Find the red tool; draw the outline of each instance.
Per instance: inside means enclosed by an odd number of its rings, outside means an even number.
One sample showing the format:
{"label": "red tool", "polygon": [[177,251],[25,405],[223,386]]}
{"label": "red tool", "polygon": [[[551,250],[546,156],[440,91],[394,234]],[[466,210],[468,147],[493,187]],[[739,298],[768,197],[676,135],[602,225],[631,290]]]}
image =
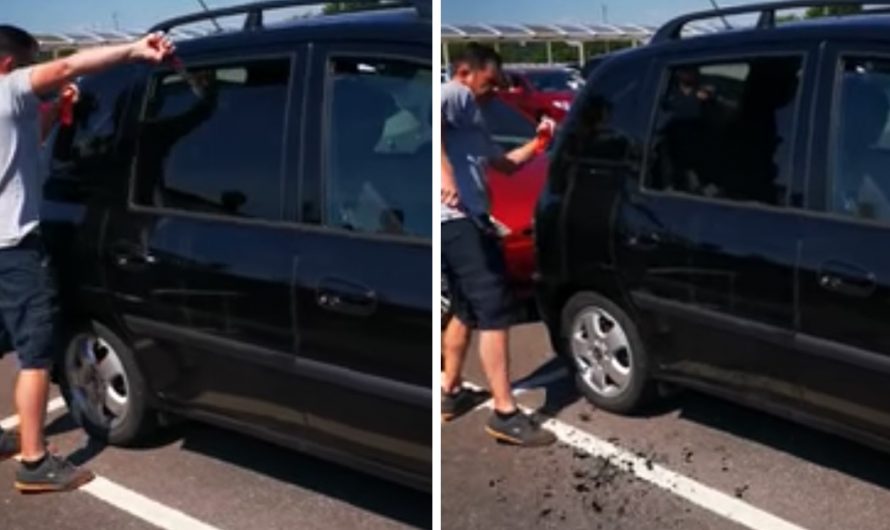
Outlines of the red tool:
{"label": "red tool", "polygon": [[541,123],[547,125],[547,127],[541,128],[536,137],[536,143],[535,154],[539,155],[545,152],[549,146],[552,140],[556,122],[548,117],[543,117]]}
{"label": "red tool", "polygon": [[59,98],[59,119],[62,125],[66,127],[73,125],[74,106],[77,95],[77,89],[73,85],[64,86]]}

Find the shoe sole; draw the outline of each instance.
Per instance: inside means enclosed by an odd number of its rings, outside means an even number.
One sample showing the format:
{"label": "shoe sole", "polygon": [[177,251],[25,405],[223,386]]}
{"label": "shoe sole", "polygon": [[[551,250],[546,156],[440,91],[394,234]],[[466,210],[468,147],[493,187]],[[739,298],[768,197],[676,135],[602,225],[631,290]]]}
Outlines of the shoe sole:
{"label": "shoe sole", "polygon": [[494,430],[487,426],[486,425],[485,430],[490,436],[494,437],[497,441],[519,447],[543,447],[554,444],[556,440],[555,437],[549,441],[538,443],[529,443],[509,436]]}
{"label": "shoe sole", "polygon": [[15,487],[20,493],[29,495],[65,492],[76,490],[95,479],[94,473],[87,473],[68,484],[64,485],[44,484],[35,484],[25,483],[17,481],[14,483]]}

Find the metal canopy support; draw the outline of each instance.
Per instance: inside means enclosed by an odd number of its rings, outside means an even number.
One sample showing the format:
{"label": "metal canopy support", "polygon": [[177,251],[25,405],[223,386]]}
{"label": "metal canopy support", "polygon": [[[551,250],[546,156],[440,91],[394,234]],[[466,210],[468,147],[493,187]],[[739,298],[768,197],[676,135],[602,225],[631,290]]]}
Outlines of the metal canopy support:
{"label": "metal canopy support", "polygon": [[549,41],[546,41],[547,61],[548,64],[553,64],[554,60],[553,59],[553,49],[552,44],[553,44],[551,40],[547,40]]}

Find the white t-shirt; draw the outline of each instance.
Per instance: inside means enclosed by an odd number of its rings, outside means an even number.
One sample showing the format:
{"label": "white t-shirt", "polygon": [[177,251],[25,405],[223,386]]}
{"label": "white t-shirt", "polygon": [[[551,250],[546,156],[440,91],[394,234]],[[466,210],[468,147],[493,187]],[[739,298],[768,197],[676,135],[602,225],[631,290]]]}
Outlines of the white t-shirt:
{"label": "white t-shirt", "polygon": [[33,90],[30,81],[30,68],[16,70],[6,76],[0,76],[0,249],[16,246],[38,226],[42,191],[40,121],[39,112],[40,102]]}

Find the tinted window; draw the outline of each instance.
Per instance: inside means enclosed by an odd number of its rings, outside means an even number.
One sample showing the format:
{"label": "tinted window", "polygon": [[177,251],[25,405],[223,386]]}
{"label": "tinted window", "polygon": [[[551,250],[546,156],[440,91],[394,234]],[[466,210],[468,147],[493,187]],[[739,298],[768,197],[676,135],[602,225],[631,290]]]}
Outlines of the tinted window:
{"label": "tinted window", "polygon": [[838,101],[840,126],[834,127],[836,156],[834,156],[831,207],[833,211],[858,218],[890,221],[890,130],[888,116],[890,112],[890,60],[884,59],[849,58],[844,60]]}
{"label": "tinted window", "polygon": [[400,60],[367,58],[338,58],[330,63],[331,122],[327,128],[330,140],[327,152],[327,182],[325,224],[333,227],[371,233],[400,234],[427,237],[432,236],[431,179],[432,157],[432,72],[430,67]]}
{"label": "tinted window", "polygon": [[536,134],[536,126],[528,117],[510,105],[495,97],[479,104],[479,106],[487,127],[495,141],[507,152],[532,140]]}
{"label": "tinted window", "polygon": [[569,117],[561,152],[571,160],[582,160],[586,162],[624,162],[630,157],[639,158],[642,133],[640,122],[639,95],[640,85],[646,73],[645,68],[637,63],[630,63],[611,69],[592,79],[575,103],[576,112]]}
{"label": "tinted window", "polygon": [[188,211],[277,220],[281,218],[281,170],[290,67],[289,59],[272,59],[227,65],[196,68],[191,71],[191,84],[172,71],[159,76],[148,99],[139,147],[135,201],[140,204]]}
{"label": "tinted window", "polygon": [[114,152],[118,130],[126,108],[134,73],[132,69],[124,67],[115,69],[86,79],[79,84],[80,98],[74,109],[74,119],[71,126],[59,126],[52,147],[52,169],[57,170],[74,165],[81,166],[86,162],[97,161]]}
{"label": "tinted window", "polygon": [[777,205],[788,205],[794,118],[802,65],[801,58],[760,58],[727,63],[686,65],[670,69],[666,92],[660,100],[653,140],[647,186],[652,189],[684,193],[712,198]]}

